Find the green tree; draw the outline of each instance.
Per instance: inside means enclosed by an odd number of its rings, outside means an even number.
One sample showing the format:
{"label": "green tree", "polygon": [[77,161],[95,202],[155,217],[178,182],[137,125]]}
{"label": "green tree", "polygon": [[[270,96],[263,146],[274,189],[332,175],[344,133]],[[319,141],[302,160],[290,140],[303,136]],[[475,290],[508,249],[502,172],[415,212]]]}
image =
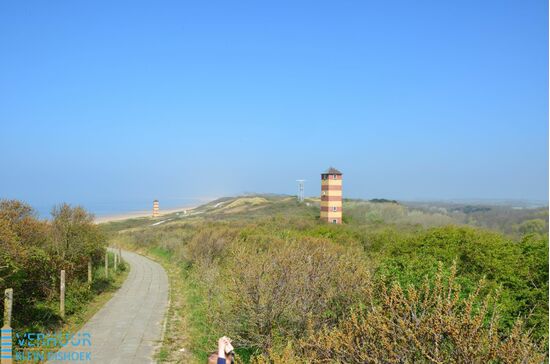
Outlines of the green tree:
{"label": "green tree", "polygon": [[53,208],[52,213],[52,248],[60,262],[59,264],[67,271],[68,277],[79,277],[83,279],[86,276],[88,260],[91,259],[96,262],[100,261],[104,255],[106,247],[105,237],[102,231],[94,222],[94,217],[80,206],[74,207],[67,204],[62,204]]}

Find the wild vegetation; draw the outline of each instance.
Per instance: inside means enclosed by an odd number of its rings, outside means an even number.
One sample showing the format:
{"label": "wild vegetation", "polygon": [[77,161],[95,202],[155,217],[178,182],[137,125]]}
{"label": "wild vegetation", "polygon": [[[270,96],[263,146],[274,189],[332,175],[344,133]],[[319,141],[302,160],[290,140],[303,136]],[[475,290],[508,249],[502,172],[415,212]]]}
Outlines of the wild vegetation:
{"label": "wild vegetation", "polygon": [[[248,196],[243,198],[218,200],[189,212],[170,215],[155,219],[137,219],[103,225],[104,229],[115,243],[143,250],[158,257],[168,266],[177,267],[175,295],[184,300],[179,315],[184,316],[185,332],[167,332],[163,360],[182,362],[181,345],[192,351],[194,360],[201,363],[214,348],[217,336],[227,335],[233,338],[241,361],[263,363],[339,362],[343,363],[408,362],[443,363],[544,362],[548,343],[548,233],[539,231],[505,233],[461,224],[449,213],[415,210],[391,201],[345,201],[346,224],[339,226],[320,223],[315,199],[299,205],[293,198],[269,196]],[[547,216],[534,210],[529,214],[522,213],[515,223],[519,226],[537,216],[547,225]]]}
{"label": "wild vegetation", "polygon": [[[0,200],[0,289],[3,294],[5,288],[13,288],[14,304],[13,308],[12,327],[19,332],[44,332],[56,330],[64,324],[59,311],[59,298],[60,270],[66,270],[66,291],[65,312],[67,320],[76,314],[83,312],[90,300],[101,292],[111,289],[115,277],[105,278],[101,267],[106,251],[106,241],[105,234],[93,221],[93,216],[80,207],[74,207],[64,204],[54,207],[51,220],[39,220],[33,208],[22,202],[14,200]],[[92,284],[87,284],[87,268],[90,258],[94,267]],[[3,299],[0,306],[3,311]],[[122,264],[121,271],[126,268]]]}

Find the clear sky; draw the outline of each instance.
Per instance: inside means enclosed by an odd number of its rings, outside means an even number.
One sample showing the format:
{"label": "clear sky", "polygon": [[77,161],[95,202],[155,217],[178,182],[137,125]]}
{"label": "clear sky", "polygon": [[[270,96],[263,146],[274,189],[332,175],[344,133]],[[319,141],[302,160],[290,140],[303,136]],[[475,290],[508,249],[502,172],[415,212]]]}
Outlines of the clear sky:
{"label": "clear sky", "polygon": [[0,197],[20,198],[40,207],[62,201],[87,204],[216,197],[247,192],[296,193],[296,178],[306,178],[306,196],[319,193],[319,173],[331,165],[343,171],[346,197],[406,199],[548,199],[548,4],[545,0],[489,1],[280,1],[0,1]]}

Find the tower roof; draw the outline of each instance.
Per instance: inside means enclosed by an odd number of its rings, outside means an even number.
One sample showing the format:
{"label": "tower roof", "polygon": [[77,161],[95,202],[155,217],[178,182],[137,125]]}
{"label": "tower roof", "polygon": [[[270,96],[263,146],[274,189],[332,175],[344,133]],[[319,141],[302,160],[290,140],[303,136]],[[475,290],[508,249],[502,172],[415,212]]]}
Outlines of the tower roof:
{"label": "tower roof", "polygon": [[342,173],[338,170],[332,167],[331,167],[324,172],[321,174],[327,174],[342,175]]}

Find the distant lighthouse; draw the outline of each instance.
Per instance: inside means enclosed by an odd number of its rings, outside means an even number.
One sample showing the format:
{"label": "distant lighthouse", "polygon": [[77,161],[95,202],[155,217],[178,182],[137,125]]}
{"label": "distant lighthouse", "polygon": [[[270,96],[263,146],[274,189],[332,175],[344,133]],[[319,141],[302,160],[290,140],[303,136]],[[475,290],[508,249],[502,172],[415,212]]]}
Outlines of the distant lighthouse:
{"label": "distant lighthouse", "polygon": [[154,200],[153,203],[153,210],[152,217],[158,217],[159,215],[159,202],[158,200]]}
{"label": "distant lighthouse", "polygon": [[320,220],[335,224],[342,224],[342,173],[334,168],[330,167],[328,170],[321,174],[321,203]]}

